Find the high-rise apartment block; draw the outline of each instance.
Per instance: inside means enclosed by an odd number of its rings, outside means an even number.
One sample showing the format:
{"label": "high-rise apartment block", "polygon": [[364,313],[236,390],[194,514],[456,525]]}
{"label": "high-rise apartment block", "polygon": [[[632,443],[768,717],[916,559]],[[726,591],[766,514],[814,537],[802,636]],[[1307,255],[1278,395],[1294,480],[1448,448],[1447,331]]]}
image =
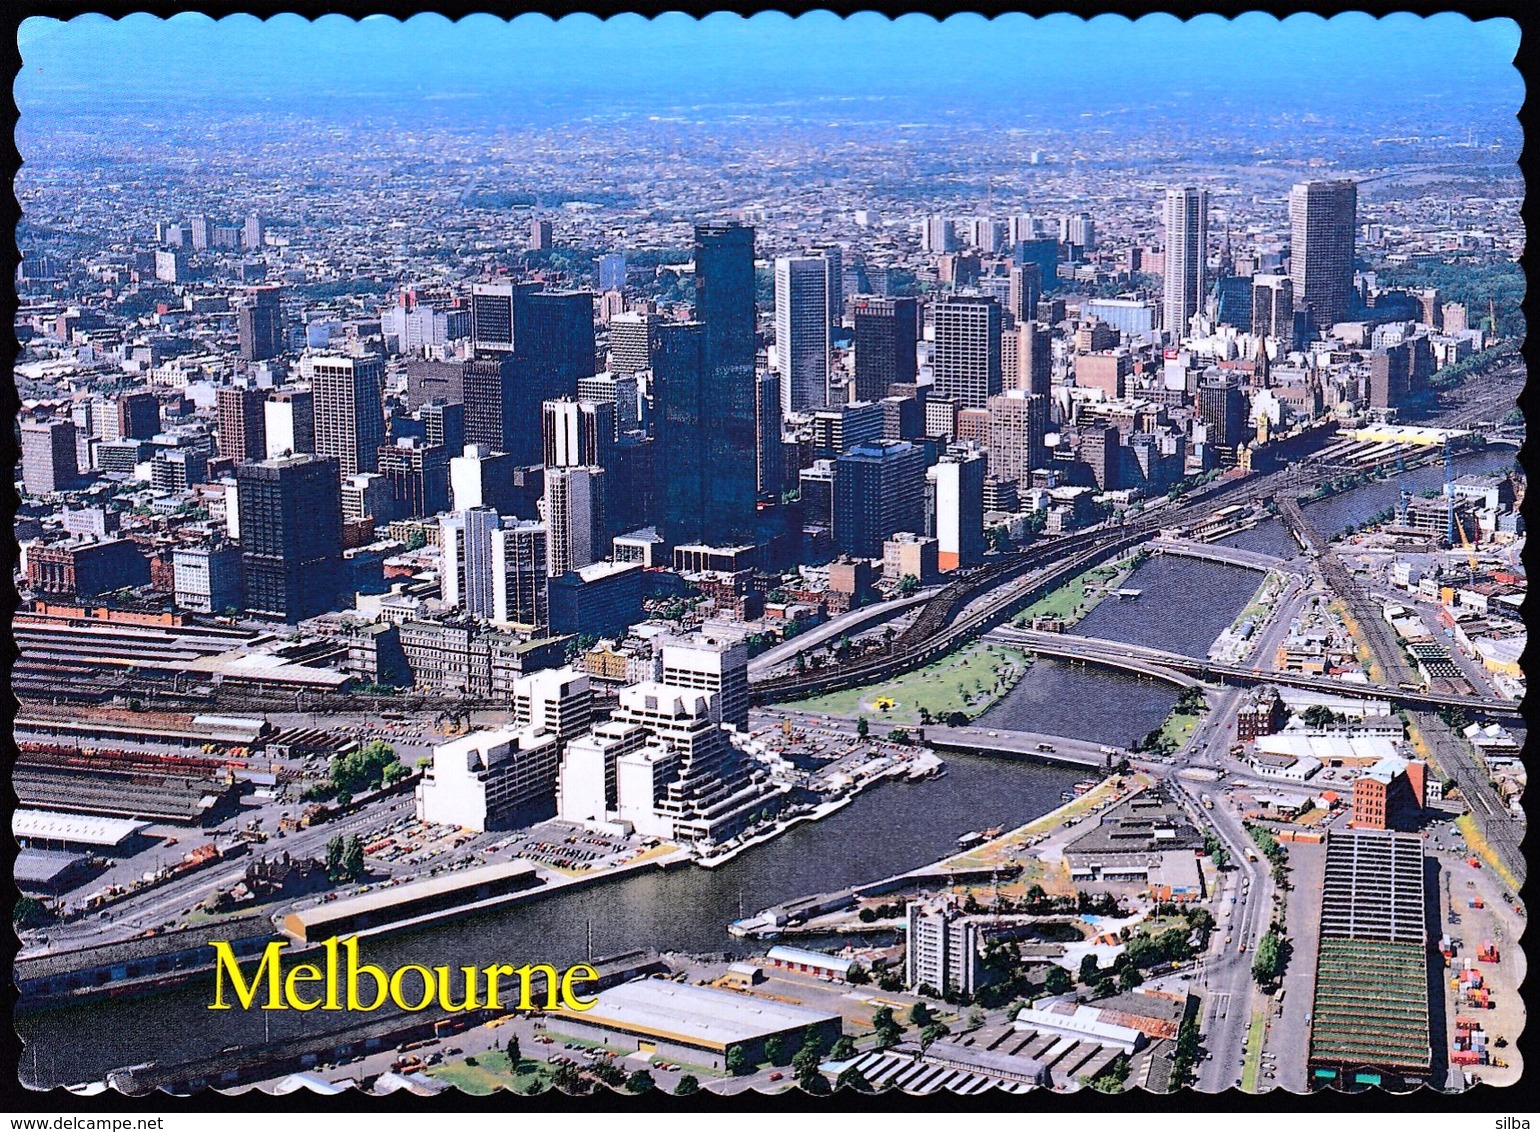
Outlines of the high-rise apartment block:
{"label": "high-rise apartment block", "polygon": [[1164,202],[1165,251],[1162,326],[1178,338],[1188,333],[1190,319],[1201,310],[1207,291],[1207,265],[1208,193],[1204,190],[1187,187],[1168,189]]}

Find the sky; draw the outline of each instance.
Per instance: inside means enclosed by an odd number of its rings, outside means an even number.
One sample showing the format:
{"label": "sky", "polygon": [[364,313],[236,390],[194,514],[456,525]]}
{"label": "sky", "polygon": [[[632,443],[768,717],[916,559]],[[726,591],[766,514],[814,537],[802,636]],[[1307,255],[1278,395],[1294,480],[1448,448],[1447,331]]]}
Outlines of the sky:
{"label": "sky", "polygon": [[484,14],[453,22],[439,16],[304,19],[293,15],[212,19],[199,15],[27,19],[17,33],[23,64],[14,86],[20,109],[70,109],[167,100],[209,105],[341,96],[415,100],[470,96],[507,102],[536,98],[669,104],[716,103],[794,96],[919,98],[963,93],[972,100],[1031,98],[1074,108],[1168,96],[1178,91],[1238,101],[1261,98],[1327,114],[1364,102],[1478,100],[1504,115],[1518,111],[1524,91],[1513,61],[1520,37],[1513,20],[1474,21],[1449,12],[1435,17],[1297,14],[1280,22],[1267,14],[1199,17],[1185,23],[1171,16],[1025,17],[886,17],[868,12],[843,20],[826,11],[794,18],[782,14],[638,17],[522,16],[508,22]]}

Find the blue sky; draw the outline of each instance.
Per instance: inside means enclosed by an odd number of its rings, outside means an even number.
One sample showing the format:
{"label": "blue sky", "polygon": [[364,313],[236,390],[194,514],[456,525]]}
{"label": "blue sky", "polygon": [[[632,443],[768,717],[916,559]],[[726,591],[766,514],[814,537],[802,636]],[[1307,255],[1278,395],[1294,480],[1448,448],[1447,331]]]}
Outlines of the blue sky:
{"label": "blue sky", "polygon": [[407,98],[466,93],[502,98],[538,95],[718,102],[801,91],[833,96],[908,95],[966,90],[974,97],[1129,101],[1187,89],[1243,99],[1264,96],[1327,112],[1360,101],[1475,99],[1506,115],[1522,102],[1522,82],[1512,63],[1520,32],[1513,20],[1472,21],[1451,12],[1426,19],[1404,14],[1378,20],[1358,12],[1326,20],[1306,13],[1279,21],[1264,14],[1196,19],[1050,16],[1042,19],[907,16],[895,21],[870,12],[844,20],[825,12],[793,18],[780,14],[612,18],[523,16],[509,22],[482,15],[455,23],[438,16],[321,19],[179,16],[164,20],[138,13],[118,21],[91,14],[68,21],[30,18],[18,30],[23,66],[14,87],[22,110],[112,99],[219,101],[294,95],[395,95]]}

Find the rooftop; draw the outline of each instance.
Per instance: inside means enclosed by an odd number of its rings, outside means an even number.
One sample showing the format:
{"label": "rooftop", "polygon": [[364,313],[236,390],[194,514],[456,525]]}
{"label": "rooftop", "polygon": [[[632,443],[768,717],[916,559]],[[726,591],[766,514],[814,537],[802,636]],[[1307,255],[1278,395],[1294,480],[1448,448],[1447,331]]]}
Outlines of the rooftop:
{"label": "rooftop", "polygon": [[135,820],[68,814],[32,809],[18,809],[12,815],[12,832],[15,837],[65,841],[86,845],[115,846],[147,828],[147,823]]}
{"label": "rooftop", "polygon": [[661,980],[647,979],[625,983],[601,992],[593,1006],[576,1016],[584,1021],[720,1049],[789,1030],[837,1020],[839,1015],[723,990]]}

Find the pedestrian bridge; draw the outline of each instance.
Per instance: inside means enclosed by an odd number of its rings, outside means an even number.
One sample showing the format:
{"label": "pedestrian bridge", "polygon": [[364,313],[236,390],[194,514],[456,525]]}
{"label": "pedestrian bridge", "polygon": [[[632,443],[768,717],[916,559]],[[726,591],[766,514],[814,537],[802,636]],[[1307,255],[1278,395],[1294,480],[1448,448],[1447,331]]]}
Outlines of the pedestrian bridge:
{"label": "pedestrian bridge", "polygon": [[1172,539],[1164,538],[1151,541],[1147,546],[1152,553],[1184,557],[1215,562],[1263,571],[1297,574],[1301,571],[1294,562],[1266,554],[1217,543],[1207,543],[1186,539]]}

